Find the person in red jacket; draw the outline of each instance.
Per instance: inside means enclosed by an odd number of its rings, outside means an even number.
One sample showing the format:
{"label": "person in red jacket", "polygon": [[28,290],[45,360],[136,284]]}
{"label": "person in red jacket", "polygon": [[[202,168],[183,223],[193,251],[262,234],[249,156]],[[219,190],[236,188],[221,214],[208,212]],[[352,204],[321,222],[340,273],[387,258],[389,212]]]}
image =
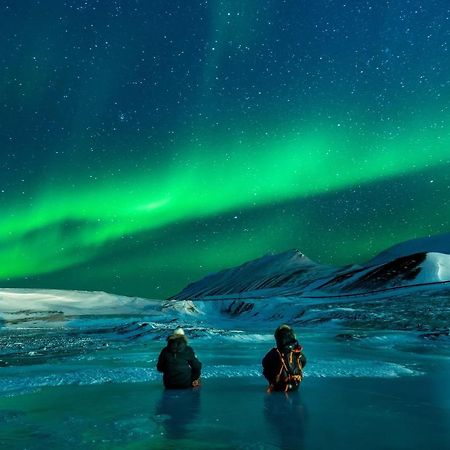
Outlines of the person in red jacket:
{"label": "person in red jacket", "polygon": [[163,373],[163,380],[164,386],[168,389],[183,389],[198,386],[200,377],[202,364],[197,358],[192,348],[188,345],[186,337],[182,328],[177,328],[167,340],[167,345],[162,350],[159,356],[157,364],[157,370]]}
{"label": "person in red jacket", "polygon": [[283,391],[285,392],[298,390],[301,381],[303,377],[303,369],[306,364],[306,358],[303,352],[303,348],[299,343],[292,328],[288,325],[284,324],[277,328],[274,334],[276,342],[276,348],[271,349],[262,360],[263,374],[269,383],[268,391]]}

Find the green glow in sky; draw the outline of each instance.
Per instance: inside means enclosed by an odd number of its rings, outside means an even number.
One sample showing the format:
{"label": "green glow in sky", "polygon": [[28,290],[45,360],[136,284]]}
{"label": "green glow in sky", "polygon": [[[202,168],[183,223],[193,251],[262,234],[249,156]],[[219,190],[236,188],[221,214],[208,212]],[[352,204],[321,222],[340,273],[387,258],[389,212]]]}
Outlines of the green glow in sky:
{"label": "green glow in sky", "polygon": [[125,177],[87,184],[81,179],[75,180],[74,187],[62,185],[41,193],[33,206],[13,208],[0,225],[2,251],[0,277],[18,277],[52,271],[85,261],[95,256],[104,244],[138,232],[156,230],[172,224],[250,208],[258,208],[289,200],[310,197],[411,173],[442,164],[446,160],[450,143],[450,130],[410,132],[396,138],[372,141],[354,135],[337,125],[333,130],[291,133],[281,140],[272,138],[235,142],[224,142],[204,153],[183,146],[182,157],[151,180],[138,171]]}

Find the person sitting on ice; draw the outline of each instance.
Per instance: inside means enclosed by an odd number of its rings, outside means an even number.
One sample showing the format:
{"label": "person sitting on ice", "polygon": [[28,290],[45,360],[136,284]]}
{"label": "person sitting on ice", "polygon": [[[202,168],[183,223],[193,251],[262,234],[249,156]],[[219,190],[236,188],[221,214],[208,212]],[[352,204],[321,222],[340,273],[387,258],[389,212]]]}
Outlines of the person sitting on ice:
{"label": "person sitting on ice", "polygon": [[177,328],[167,339],[167,345],[162,350],[159,356],[157,364],[157,370],[163,373],[163,382],[166,389],[181,389],[194,387],[198,386],[200,377],[202,364],[197,358],[193,349],[189,346],[183,328]]}
{"label": "person sitting on ice", "polygon": [[276,348],[271,349],[262,360],[263,374],[269,383],[268,392],[277,391],[283,391],[285,392],[298,390],[301,381],[303,377],[303,369],[306,364],[306,358],[302,351],[303,347],[299,343],[296,338],[294,331],[289,325],[283,324],[278,327],[274,334],[276,342]]}

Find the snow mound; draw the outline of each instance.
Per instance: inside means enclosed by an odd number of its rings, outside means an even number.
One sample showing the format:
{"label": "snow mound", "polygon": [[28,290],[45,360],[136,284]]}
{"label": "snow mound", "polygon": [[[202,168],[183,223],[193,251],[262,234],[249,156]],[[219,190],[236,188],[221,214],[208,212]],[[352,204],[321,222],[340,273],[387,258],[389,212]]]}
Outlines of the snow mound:
{"label": "snow mound", "polygon": [[0,314],[9,313],[17,313],[44,312],[55,311],[71,315],[104,314],[108,315],[113,314],[129,314],[147,312],[157,309],[162,303],[157,300],[151,300],[114,295],[99,291],[89,292],[81,291],[48,290],[12,289],[0,289]]}

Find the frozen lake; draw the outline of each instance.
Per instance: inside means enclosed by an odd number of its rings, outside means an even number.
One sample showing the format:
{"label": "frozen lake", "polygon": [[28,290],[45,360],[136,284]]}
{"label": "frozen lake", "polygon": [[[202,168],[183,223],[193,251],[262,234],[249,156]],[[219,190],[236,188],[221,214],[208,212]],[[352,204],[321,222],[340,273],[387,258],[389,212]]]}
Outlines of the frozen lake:
{"label": "frozen lake", "polygon": [[172,322],[152,322],[147,334],[139,334],[144,317],[91,318],[61,322],[38,321],[0,328],[2,347],[0,374],[0,447],[11,449],[150,449],[368,449],[445,449],[450,447],[450,352],[448,336],[426,339],[411,331],[356,330],[328,327],[295,328],[308,358],[304,381],[299,393],[286,397],[282,394],[265,394],[266,383],[261,374],[260,360],[273,344],[273,330],[277,324],[269,322],[257,325],[235,321],[223,322],[220,328],[199,328],[197,324],[182,323],[193,347],[204,366],[201,388],[196,391],[163,391],[160,376],[153,367]]}

